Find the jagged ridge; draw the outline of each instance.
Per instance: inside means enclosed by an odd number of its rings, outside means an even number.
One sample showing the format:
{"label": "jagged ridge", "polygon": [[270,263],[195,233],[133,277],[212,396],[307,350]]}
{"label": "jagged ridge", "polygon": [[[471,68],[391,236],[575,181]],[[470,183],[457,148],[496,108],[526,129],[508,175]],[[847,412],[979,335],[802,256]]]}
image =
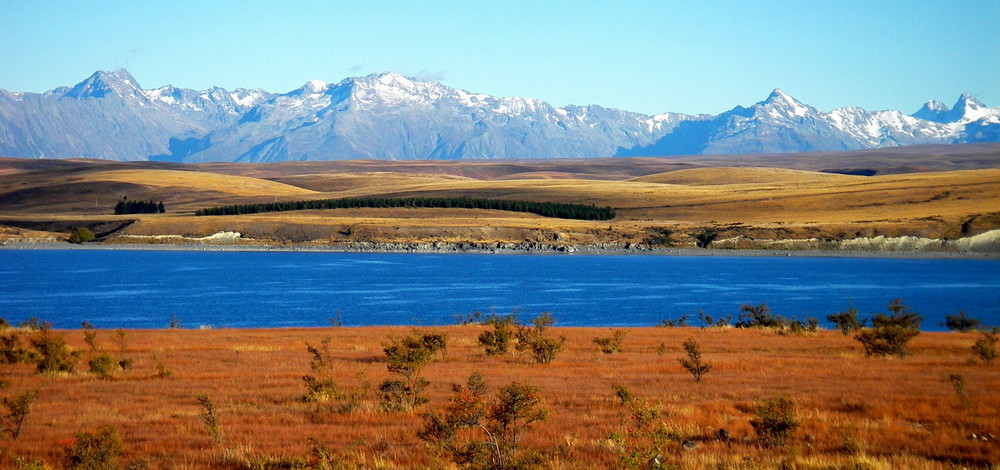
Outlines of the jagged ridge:
{"label": "jagged ridge", "polygon": [[41,94],[0,92],[0,155],[30,158],[101,158],[121,160],[162,160],[184,162],[231,161],[253,162],[368,158],[391,159],[468,159],[589,157],[851,150],[905,145],[1000,141],[1000,108],[990,108],[969,95],[962,95],[953,109],[933,100],[911,116],[895,111],[869,111],[859,108],[842,108],[826,113],[798,101],[777,89],[763,101],[713,116],[666,113],[652,116],[593,105],[556,107],[534,98],[497,98],[389,73],[349,78],[333,85],[316,79],[291,92],[275,94],[260,90],[213,88],[201,91],[166,86],[145,91],[127,71],[121,69],[111,72],[99,71],[73,87],[63,87]]}

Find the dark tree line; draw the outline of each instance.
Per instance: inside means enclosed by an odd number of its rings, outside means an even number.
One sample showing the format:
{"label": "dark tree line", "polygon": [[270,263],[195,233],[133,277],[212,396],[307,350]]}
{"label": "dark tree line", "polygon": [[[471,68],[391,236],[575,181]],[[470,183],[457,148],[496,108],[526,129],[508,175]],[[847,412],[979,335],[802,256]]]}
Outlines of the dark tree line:
{"label": "dark tree line", "polygon": [[153,201],[131,201],[126,198],[117,203],[113,212],[117,215],[126,214],[159,213],[165,213],[165,208],[162,202],[157,203]]}
{"label": "dark tree line", "polygon": [[354,198],[276,202],[225,206],[202,209],[195,212],[196,216],[240,215],[269,212],[356,208],[386,208],[409,207],[436,208],[455,208],[497,210],[531,213],[547,217],[586,220],[609,220],[615,217],[615,210],[609,207],[598,207],[591,205],[494,199],[409,197],[407,198]]}

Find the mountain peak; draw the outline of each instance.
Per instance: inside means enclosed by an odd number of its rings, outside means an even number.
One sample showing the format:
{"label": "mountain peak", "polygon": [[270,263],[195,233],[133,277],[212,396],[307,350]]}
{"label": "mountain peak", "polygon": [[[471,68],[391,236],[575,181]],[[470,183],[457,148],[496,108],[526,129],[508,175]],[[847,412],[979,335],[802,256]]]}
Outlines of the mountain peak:
{"label": "mountain peak", "polygon": [[772,92],[764,101],[758,103],[758,106],[768,109],[768,114],[777,117],[776,115],[795,116],[805,116],[812,109],[781,90],[776,88]]}
{"label": "mountain peak", "polygon": [[972,109],[985,107],[985,104],[980,101],[971,95],[967,93],[962,93],[959,98],[954,107],[954,109],[961,109],[970,108]]}
{"label": "mountain peak", "polygon": [[912,114],[913,117],[933,122],[944,123],[948,122],[951,111],[949,107],[940,101],[930,100],[923,105],[918,111]]}
{"label": "mountain peak", "polygon": [[131,95],[142,95],[141,89],[132,75],[122,67],[111,72],[99,70],[83,81],[71,88],[64,96],[79,99],[102,98],[110,94],[116,94],[123,97]]}
{"label": "mountain peak", "polygon": [[328,86],[327,82],[322,80],[318,80],[314,79],[307,82],[302,88],[308,90],[312,91],[314,93],[319,93],[325,90]]}
{"label": "mountain peak", "polygon": [[779,88],[775,88],[770,94],[765,101],[797,101],[792,97],[784,92]]}

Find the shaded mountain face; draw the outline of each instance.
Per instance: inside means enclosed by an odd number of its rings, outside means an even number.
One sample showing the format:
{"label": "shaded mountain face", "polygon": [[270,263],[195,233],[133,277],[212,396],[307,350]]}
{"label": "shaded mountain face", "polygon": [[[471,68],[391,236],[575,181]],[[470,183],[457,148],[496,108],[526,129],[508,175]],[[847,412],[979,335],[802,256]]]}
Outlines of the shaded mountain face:
{"label": "shaded mountain face", "polygon": [[869,112],[859,108],[844,108],[825,113],[800,102],[779,90],[749,108],[740,106],[716,116],[667,113],[652,116],[593,105],[557,107],[531,98],[497,98],[389,73],[350,78],[335,84],[314,80],[289,93],[275,94],[260,90],[214,88],[199,91],[168,86],[144,90],[126,70],[100,71],[78,84],[40,94],[0,91],[0,155],[29,158],[94,158],[191,162],[226,161],[256,162],[371,158],[396,160],[417,159],[563,158],[847,150],[918,144],[996,141],[1000,130],[1000,108],[990,108],[964,94],[953,109],[933,101],[910,117],[897,111]]}

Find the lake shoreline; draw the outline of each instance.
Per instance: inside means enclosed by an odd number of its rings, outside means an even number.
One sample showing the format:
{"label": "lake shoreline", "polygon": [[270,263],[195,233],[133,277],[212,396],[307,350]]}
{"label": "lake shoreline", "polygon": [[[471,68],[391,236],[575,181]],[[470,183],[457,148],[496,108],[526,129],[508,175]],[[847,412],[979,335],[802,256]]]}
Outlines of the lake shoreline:
{"label": "lake shoreline", "polygon": [[467,243],[383,243],[365,242],[333,245],[293,244],[184,242],[166,243],[104,243],[74,244],[56,241],[0,241],[0,249],[23,250],[104,250],[139,251],[281,252],[332,253],[439,254],[482,254],[505,255],[624,256],[637,255],[691,257],[803,257],[917,259],[943,259],[1000,260],[1000,252],[941,250],[844,250],[786,249],[690,248],[664,248],[645,245],[556,245],[533,243],[528,244],[482,245]]}

